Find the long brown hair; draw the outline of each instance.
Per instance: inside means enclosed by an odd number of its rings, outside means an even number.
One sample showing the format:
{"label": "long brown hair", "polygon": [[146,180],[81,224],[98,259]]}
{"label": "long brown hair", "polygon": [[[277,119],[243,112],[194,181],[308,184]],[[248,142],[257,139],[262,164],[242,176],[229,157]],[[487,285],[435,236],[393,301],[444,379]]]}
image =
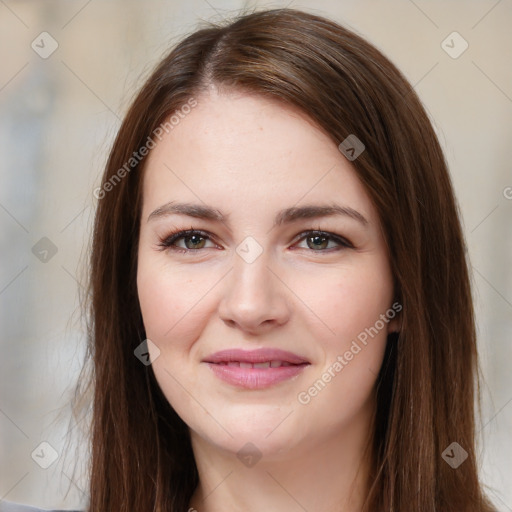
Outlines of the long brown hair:
{"label": "long brown hair", "polygon": [[[87,382],[93,394],[91,435],[90,512],[185,511],[199,480],[187,428],[164,397],[151,370],[134,356],[134,350],[146,338],[136,290],[137,257],[144,160],[130,161],[157,128],[214,83],[220,90],[234,88],[280,100],[301,109],[328,134],[337,146],[352,134],[365,144],[365,150],[352,164],[378,212],[387,241],[398,301],[403,305],[400,337],[390,337],[378,381],[370,482],[364,510],[372,512],[492,511],[479,484],[475,448],[474,405],[478,395],[478,372],[474,315],[465,246],[458,210],[444,156],[427,115],[411,85],[388,59],[360,36],[327,19],[298,10],[278,9],[247,13],[221,25],[207,24],[183,40],[159,63],[134,100],[125,117],[111,151],[102,181],[93,233],[87,313],[89,320],[88,360],[93,366]],[[447,463],[441,454],[455,441],[469,455],[456,469]]]}

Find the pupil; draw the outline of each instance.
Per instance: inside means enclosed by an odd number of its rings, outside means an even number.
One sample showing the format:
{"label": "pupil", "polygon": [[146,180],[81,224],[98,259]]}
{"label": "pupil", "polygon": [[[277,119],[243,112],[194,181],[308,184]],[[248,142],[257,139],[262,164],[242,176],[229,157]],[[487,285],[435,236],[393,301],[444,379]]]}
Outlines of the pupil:
{"label": "pupil", "polygon": [[[308,240],[313,240],[314,247],[317,248],[318,248],[322,246],[322,249],[325,245],[325,241],[328,239],[326,237],[318,235],[308,238],[310,239]],[[320,242],[320,245],[317,245],[318,242]]]}
{"label": "pupil", "polygon": [[191,243],[190,245],[194,248],[196,248],[201,244],[202,238],[201,236],[196,235],[192,235],[188,237],[188,239]]}

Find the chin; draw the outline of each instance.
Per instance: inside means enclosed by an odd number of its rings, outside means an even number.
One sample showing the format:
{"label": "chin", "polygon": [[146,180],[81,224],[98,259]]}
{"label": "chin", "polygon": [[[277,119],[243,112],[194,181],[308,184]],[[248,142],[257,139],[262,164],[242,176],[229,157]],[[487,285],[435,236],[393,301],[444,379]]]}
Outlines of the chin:
{"label": "chin", "polygon": [[191,427],[195,435],[222,449],[240,456],[253,450],[266,457],[278,456],[292,449],[304,440],[305,429],[303,424],[299,425],[294,422],[292,418],[294,414],[291,408],[270,407],[266,406],[243,406],[229,415],[219,416],[215,418],[224,428],[215,424],[218,428],[212,429],[212,424],[200,426],[196,428]]}

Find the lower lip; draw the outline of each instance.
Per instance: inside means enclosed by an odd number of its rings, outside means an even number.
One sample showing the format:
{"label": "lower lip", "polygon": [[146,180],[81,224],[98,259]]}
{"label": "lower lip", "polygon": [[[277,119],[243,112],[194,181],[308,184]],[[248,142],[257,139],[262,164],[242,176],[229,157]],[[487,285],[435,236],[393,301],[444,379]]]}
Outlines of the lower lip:
{"label": "lower lip", "polygon": [[247,389],[263,389],[292,378],[301,373],[308,364],[285,366],[274,368],[242,368],[235,366],[231,366],[212,363],[207,363],[217,377],[230,384]]}

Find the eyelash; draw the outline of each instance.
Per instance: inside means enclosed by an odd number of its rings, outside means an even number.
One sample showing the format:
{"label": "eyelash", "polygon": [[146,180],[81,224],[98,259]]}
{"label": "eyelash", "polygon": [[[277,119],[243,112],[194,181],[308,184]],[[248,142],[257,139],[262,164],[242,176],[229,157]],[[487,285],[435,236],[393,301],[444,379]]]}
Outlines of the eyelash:
{"label": "eyelash", "polygon": [[[194,235],[198,235],[202,238],[209,240],[213,242],[211,235],[205,231],[193,229],[189,229],[187,230],[181,230],[171,233],[164,238],[160,238],[160,242],[157,244],[160,248],[161,251],[168,250],[179,253],[187,253],[198,252],[204,248],[196,249],[191,249],[181,248],[174,245],[175,242],[182,238],[188,238]],[[355,248],[349,241],[338,235],[320,230],[307,230],[297,235],[298,239],[296,243],[298,243],[309,236],[319,236],[338,243],[340,247],[316,250],[310,249],[311,252],[328,253],[344,249]]]}

